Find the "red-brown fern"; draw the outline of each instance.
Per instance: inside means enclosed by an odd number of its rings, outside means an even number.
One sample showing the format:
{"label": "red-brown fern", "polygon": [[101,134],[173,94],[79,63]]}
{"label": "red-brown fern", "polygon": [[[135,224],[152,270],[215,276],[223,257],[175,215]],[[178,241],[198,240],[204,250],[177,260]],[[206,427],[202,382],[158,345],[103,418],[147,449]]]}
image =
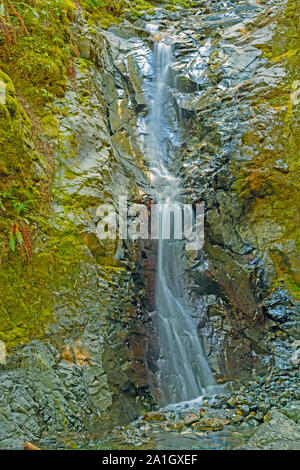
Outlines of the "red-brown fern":
{"label": "red-brown fern", "polygon": [[7,43],[10,48],[17,38],[17,33],[16,26],[10,24],[10,16],[11,14],[16,17],[19,21],[21,26],[20,34],[24,33],[28,34],[26,26],[22,17],[15,7],[11,4],[9,0],[3,1],[3,3],[5,10],[5,15],[0,15],[0,33],[2,32],[5,37]]}
{"label": "red-brown fern", "polygon": [[11,226],[10,231],[11,233],[13,237],[14,237],[17,230],[17,224],[15,223]]}
{"label": "red-brown fern", "polygon": [[20,222],[20,231],[21,231],[24,244],[25,251],[27,258],[28,259],[30,259],[32,257],[33,253],[33,251],[31,239],[28,229],[24,223]]}
{"label": "red-brown fern", "polygon": [[25,24],[23,19],[19,12],[18,12],[10,2],[11,1],[4,1],[4,4],[6,8],[9,7],[9,8],[12,12],[14,16],[15,16],[19,19],[21,26],[21,34],[23,34],[25,30],[26,35],[27,33],[28,35],[28,31]]}

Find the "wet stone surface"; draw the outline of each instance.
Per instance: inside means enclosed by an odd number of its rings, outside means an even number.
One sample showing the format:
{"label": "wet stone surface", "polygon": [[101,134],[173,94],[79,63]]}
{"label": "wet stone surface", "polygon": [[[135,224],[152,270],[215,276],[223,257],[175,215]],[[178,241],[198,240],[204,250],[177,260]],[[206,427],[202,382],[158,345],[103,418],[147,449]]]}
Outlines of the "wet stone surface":
{"label": "wet stone surface", "polygon": [[[46,448],[66,448],[125,449],[232,449],[284,449],[299,450],[300,416],[300,401],[297,397],[298,385],[296,374],[282,374],[261,378],[253,382],[247,387],[243,386],[234,393],[200,398],[191,402],[170,405],[166,408],[143,415],[135,422],[127,426],[118,427],[94,436],[87,436],[80,439],[73,437],[66,438],[62,436],[61,440],[51,441],[43,440],[40,444]],[[289,396],[289,402],[283,398]]]}
{"label": "wet stone surface", "polygon": [[[261,201],[275,191],[266,185],[244,189],[241,171],[255,162],[259,179],[263,168],[267,181],[275,174],[279,178],[290,176],[290,166],[276,155],[282,149],[273,145],[275,126],[281,126],[278,107],[259,102],[261,95],[278,90],[287,79],[287,69],[281,61],[269,61],[263,51],[270,48],[275,32],[275,16],[283,14],[284,4],[276,0],[258,3],[205,1],[197,9],[197,13],[181,10],[170,12],[159,9],[154,17],[145,16],[134,21],[91,33],[80,17],[74,27],[75,36],[83,33],[89,41],[81,46],[81,57],[76,62],[76,87],[68,86],[66,97],[57,103],[57,117],[61,131],[55,187],[56,223],[63,225],[73,219],[83,236],[87,257],[82,260],[75,288],[54,293],[55,322],[49,324],[44,338],[12,351],[6,365],[0,365],[0,448],[20,447],[24,441],[35,441],[45,448],[196,448],[299,448],[299,393],[298,389],[299,347],[299,302],[295,302],[284,282],[272,287],[278,268],[278,259],[284,259],[293,276],[297,275],[297,255],[294,239],[286,238],[282,222],[276,219],[268,205],[263,213],[247,211],[257,197]],[[174,61],[171,65],[170,90],[182,123],[176,131],[182,137],[170,167],[183,178],[187,203],[204,201],[206,206],[206,229],[204,251],[187,259],[186,281],[197,328],[211,366],[224,390],[220,396],[176,409],[156,410],[150,393],[145,354],[149,333],[155,338],[155,326],[147,315],[151,301],[145,294],[140,246],[128,243],[118,246],[113,242],[103,247],[96,237],[96,206],[106,200],[116,205],[119,195],[128,192],[133,202],[149,190],[148,170],[139,141],[144,132],[143,119],[148,114],[143,91],[152,87],[153,69],[151,63],[152,51],[161,34],[169,34],[174,46]],[[155,372],[156,344],[147,369]],[[258,160],[261,154],[270,151],[271,163]],[[149,22],[159,26],[160,32],[145,30]],[[149,272],[154,272],[150,252]],[[172,126],[176,120],[171,114],[168,119]]]}

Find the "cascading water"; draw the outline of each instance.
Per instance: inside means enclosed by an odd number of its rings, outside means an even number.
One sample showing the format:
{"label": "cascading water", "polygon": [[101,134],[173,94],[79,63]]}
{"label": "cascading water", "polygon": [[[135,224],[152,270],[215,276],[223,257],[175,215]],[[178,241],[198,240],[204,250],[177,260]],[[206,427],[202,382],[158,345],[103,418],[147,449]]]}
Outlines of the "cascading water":
{"label": "cascading water", "polygon": [[194,320],[186,298],[183,282],[183,257],[184,243],[180,240],[165,239],[164,233],[168,233],[170,224],[169,209],[170,205],[180,204],[182,195],[181,179],[171,174],[168,169],[168,159],[172,160],[173,147],[176,140],[176,133],[174,125],[170,126],[166,109],[173,114],[172,119],[176,116],[175,109],[170,109],[171,98],[169,82],[170,76],[169,71],[172,58],[172,45],[167,37],[156,42],[154,53],[155,72],[156,76],[152,97],[148,97],[149,117],[147,123],[146,152],[148,156],[151,173],[152,193],[153,198],[160,208],[160,220],[158,248],[158,258],[156,278],[156,313],[158,317],[158,337],[159,343],[158,382],[160,394],[160,401],[162,405],[191,400],[204,394],[208,389],[213,390],[215,382],[201,345]]}

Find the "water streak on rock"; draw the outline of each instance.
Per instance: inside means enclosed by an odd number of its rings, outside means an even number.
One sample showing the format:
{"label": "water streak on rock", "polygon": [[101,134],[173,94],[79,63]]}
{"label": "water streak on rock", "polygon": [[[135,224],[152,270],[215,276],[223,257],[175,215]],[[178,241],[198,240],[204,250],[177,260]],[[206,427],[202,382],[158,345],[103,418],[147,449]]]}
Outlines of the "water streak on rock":
{"label": "water streak on rock", "polygon": [[[168,161],[172,161],[177,133],[170,127],[166,110],[170,111],[171,87],[170,64],[172,60],[172,45],[170,37],[166,36],[157,42],[154,49],[155,81],[153,93],[153,97],[148,97],[149,117],[147,124],[146,151],[149,159],[151,172],[152,194],[159,207],[159,230],[156,293],[156,311],[158,318],[159,353],[158,370],[158,379],[161,405],[190,400],[204,394],[206,389],[214,386],[214,378],[204,354],[186,297],[183,279],[183,258],[184,242],[174,236],[169,239],[169,233],[174,234],[175,228],[174,221],[182,200],[182,185],[179,177],[173,175],[168,168]],[[172,114],[176,115],[174,107]]]}

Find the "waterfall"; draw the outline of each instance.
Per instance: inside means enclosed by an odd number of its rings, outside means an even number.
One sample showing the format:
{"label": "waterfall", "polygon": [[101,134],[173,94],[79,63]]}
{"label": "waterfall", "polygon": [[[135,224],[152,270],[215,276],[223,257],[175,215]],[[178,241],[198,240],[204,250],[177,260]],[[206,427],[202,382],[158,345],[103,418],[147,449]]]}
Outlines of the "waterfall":
{"label": "waterfall", "polygon": [[[146,152],[148,156],[151,173],[152,195],[159,207],[160,216],[156,281],[156,296],[155,300],[158,329],[159,352],[158,369],[158,381],[161,405],[191,400],[204,394],[209,387],[211,391],[215,383],[214,378],[204,354],[197,332],[197,327],[187,300],[183,282],[184,274],[183,264],[184,250],[184,244],[183,240],[168,239],[163,235],[169,231],[170,219],[170,205],[179,205],[182,198],[182,188],[180,179],[172,174],[168,169],[168,160],[172,158],[172,138],[174,134],[168,123],[168,116],[166,110],[170,105],[170,64],[172,60],[172,44],[167,37],[156,42],[154,53],[155,73],[155,81],[151,95],[148,99],[149,115],[147,123]],[[174,229],[174,214],[173,221],[173,233]],[[172,108],[174,115],[176,110]]]}

